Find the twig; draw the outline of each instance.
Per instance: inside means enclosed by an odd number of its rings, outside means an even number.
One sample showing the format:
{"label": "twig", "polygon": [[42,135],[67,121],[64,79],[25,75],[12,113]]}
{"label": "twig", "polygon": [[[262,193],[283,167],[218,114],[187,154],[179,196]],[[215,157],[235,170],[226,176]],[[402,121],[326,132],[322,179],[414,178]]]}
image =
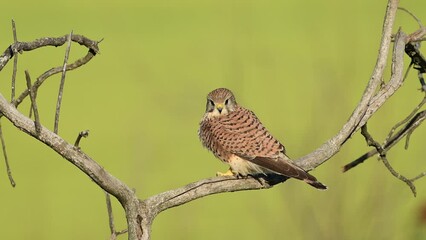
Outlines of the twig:
{"label": "twig", "polygon": [[75,147],[79,147],[80,141],[82,137],[87,138],[89,134],[89,130],[84,130],[86,131],[81,131],[78,136],[74,144]]}
{"label": "twig", "polygon": [[[56,38],[47,37],[45,38],[37,39],[31,42],[18,42],[10,45],[0,57],[0,72],[12,56],[16,55],[18,52],[34,50],[41,47],[50,46],[55,46],[55,47],[63,45],[68,39],[68,34],[64,36]],[[98,44],[101,41],[94,41],[87,38],[81,35],[72,35],[71,40],[89,48],[89,50],[85,57],[79,59],[73,63],[68,65],[66,69],[68,71],[75,69],[85,64],[91,60],[95,55],[99,53],[99,49]],[[35,92],[47,78],[55,74],[62,72],[63,66],[53,68],[40,75],[34,83],[31,90]],[[22,92],[18,98],[12,101],[12,104],[16,107],[28,96],[30,91],[27,89],[23,92]],[[0,113],[0,117],[2,116]]]}
{"label": "twig", "polygon": [[381,156],[381,159],[384,164],[391,173],[393,176],[406,183],[410,188],[414,196],[415,198],[416,196],[416,188],[412,181],[407,178],[404,176],[395,171],[388,161],[386,157],[387,156]]}
{"label": "twig", "polygon": [[[15,97],[15,91],[16,91],[15,87],[17,69],[18,59],[18,54],[15,54],[14,56],[14,60],[12,76],[11,91],[11,101],[13,101]],[[12,30],[13,32],[14,44],[18,43],[17,42],[17,37],[15,21],[12,18]]]}
{"label": "twig", "polygon": [[58,134],[59,117],[64,87],[65,81],[66,72],[69,55],[71,44],[71,40],[73,32],[71,30],[71,32],[68,36],[68,43],[65,54],[63,67],[62,70],[61,80],[59,90],[57,101],[55,116],[54,125],[54,133]]}
{"label": "twig", "polygon": [[419,25],[419,29],[409,35],[407,39],[407,43],[419,43],[422,41],[426,40],[424,37],[426,33],[426,29],[421,22],[419,18],[416,17],[413,13],[406,9],[401,7],[398,7],[398,9],[404,11],[410,15],[412,17],[413,17],[418,24]]}
{"label": "twig", "polygon": [[[31,42],[18,42],[9,46],[0,57],[0,72],[7,63],[16,53],[24,51],[31,51],[41,47],[52,46],[58,47],[66,43],[68,38],[68,34],[61,37],[54,38],[52,37],[48,37],[37,39]],[[71,40],[87,47],[92,54],[95,55],[99,53],[98,45],[99,41],[94,41],[87,38],[81,35],[73,35]]]}
{"label": "twig", "polygon": [[418,19],[415,15],[405,8],[401,7],[398,7],[398,9],[403,11],[407,13],[416,20],[419,25],[419,27],[422,27],[423,26],[419,18]]}
{"label": "twig", "polygon": [[[384,150],[388,151],[391,148],[397,143],[404,138],[407,134],[411,132],[421,124],[426,118],[426,110],[416,114],[408,123],[395,134],[390,137],[383,146]],[[345,172],[351,169],[364,162],[364,161],[377,154],[379,152],[375,149],[374,149],[370,151],[361,156],[355,160],[347,164],[343,167],[343,172]]]}
{"label": "twig", "polygon": [[361,134],[365,137],[366,143],[370,146],[376,147],[375,148],[379,154],[382,161],[387,168],[391,173],[393,176],[406,183],[410,188],[415,198],[416,194],[416,189],[412,181],[395,171],[388,161],[386,155],[386,149],[385,149],[376,141],[373,138],[368,132],[367,127],[367,125],[365,125],[361,127]]}
{"label": "twig", "polygon": [[26,81],[27,85],[27,90],[28,88],[30,91],[30,93],[31,105],[34,113],[35,123],[35,127],[37,134],[40,134],[41,132],[41,126],[37,107],[35,94],[34,92],[30,90],[31,89],[31,79],[28,70],[25,70]]}
{"label": "twig", "polygon": [[[56,67],[49,70],[45,72],[37,78],[37,79],[32,86],[31,91],[36,91],[43,83],[46,79],[52,76],[61,72],[62,70],[62,66],[58,67]],[[73,70],[85,64],[91,60],[95,55],[91,52],[89,51],[86,56],[78,60],[71,64],[67,65],[67,71]],[[29,94],[30,90],[26,89],[21,93],[19,97],[14,100],[16,101],[12,101],[12,103],[16,108]]]}
{"label": "twig", "polygon": [[426,176],[426,172],[423,172],[421,173],[415,177],[409,180],[413,182],[425,176]]}
{"label": "twig", "polygon": [[58,135],[41,125],[41,134],[37,133],[34,128],[34,122],[26,116],[21,113],[0,94],[0,112],[19,129],[40,141],[52,149],[78,168],[92,179],[97,184],[103,189],[113,195],[123,204],[128,204],[133,201],[136,201],[134,193],[129,187],[106,171],[104,168],[82,151],[76,149],[74,145],[70,144]]}
{"label": "twig", "polygon": [[4,156],[7,173],[9,180],[13,188],[14,187],[16,186],[16,184],[12,176],[12,174],[11,169],[9,165],[8,156],[6,150],[6,146],[2,131],[1,120],[0,123],[0,138],[2,146],[3,156]]}
{"label": "twig", "polygon": [[114,219],[112,208],[111,201],[109,193],[105,191],[106,199],[107,210],[108,212],[109,226],[111,235],[110,236],[110,240],[115,240],[119,235],[124,234],[128,232],[128,230],[126,229],[119,231],[117,231],[115,230]]}
{"label": "twig", "polygon": [[114,218],[112,210],[111,202],[109,193],[107,192],[105,192],[106,200],[107,209],[108,213],[109,225],[111,236],[114,235],[115,235],[115,233]]}
{"label": "twig", "polygon": [[[408,138],[409,138],[413,132],[426,118],[426,110],[425,110],[418,113],[414,116],[412,121],[410,121],[410,129],[407,130],[407,137]],[[409,141],[407,138],[407,140],[406,144],[406,148],[408,148],[408,141]]]}
{"label": "twig", "polygon": [[394,125],[388,134],[383,144],[383,145],[387,145],[386,144],[391,137],[395,130],[401,126],[402,125],[409,121],[418,111],[426,102],[426,92],[425,95],[421,102],[418,104],[406,118]]}

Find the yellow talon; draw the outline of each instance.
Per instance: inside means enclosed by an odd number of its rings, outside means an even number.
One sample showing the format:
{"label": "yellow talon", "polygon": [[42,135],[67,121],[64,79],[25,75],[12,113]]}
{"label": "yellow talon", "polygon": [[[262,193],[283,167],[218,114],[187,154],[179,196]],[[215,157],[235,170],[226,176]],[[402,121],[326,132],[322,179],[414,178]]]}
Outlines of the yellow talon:
{"label": "yellow talon", "polygon": [[231,169],[230,167],[225,173],[219,172],[216,173],[216,176],[234,176],[234,174]]}

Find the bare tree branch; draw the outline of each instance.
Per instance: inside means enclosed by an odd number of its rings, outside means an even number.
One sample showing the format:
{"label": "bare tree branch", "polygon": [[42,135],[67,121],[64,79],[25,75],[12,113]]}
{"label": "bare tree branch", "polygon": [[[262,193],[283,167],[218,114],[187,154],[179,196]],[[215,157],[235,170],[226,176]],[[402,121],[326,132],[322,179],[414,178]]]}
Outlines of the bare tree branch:
{"label": "bare tree branch", "polygon": [[114,218],[112,210],[112,207],[109,193],[105,191],[106,201],[109,222],[109,226],[111,235],[111,240],[113,235],[115,240],[115,233]]}
{"label": "bare tree branch", "polygon": [[48,146],[70,162],[77,167],[83,172],[87,174],[91,179],[103,189],[113,195],[123,204],[129,202],[134,195],[132,190],[116,178],[110,174],[97,163],[87,155],[77,148],[76,148],[54,133],[42,126],[40,126],[40,131],[38,134],[33,121],[21,113],[0,94],[0,112],[19,129],[42,142]]}
{"label": "bare tree branch", "polygon": [[109,219],[109,226],[111,235],[110,236],[110,240],[115,240],[117,237],[118,236],[122,234],[127,233],[127,229],[121,230],[122,231],[117,231],[115,230],[114,219],[111,202],[110,195],[106,192],[105,191],[106,198],[106,202]]}
{"label": "bare tree branch", "polygon": [[363,125],[361,129],[361,133],[365,138],[366,141],[369,146],[373,146],[379,154],[382,161],[392,175],[402,181],[406,183],[410,188],[415,198],[416,194],[416,190],[415,186],[412,181],[397,172],[396,172],[387,159],[386,154],[386,150],[376,141],[373,138],[369,133],[367,129],[367,125]]}
{"label": "bare tree branch", "polygon": [[[12,76],[11,97],[11,101],[13,101],[15,97],[15,93],[16,89],[15,88],[17,68],[18,59],[18,55],[16,54],[15,53],[14,60]],[[18,42],[17,39],[16,27],[15,22],[12,18],[12,29],[13,33],[14,43],[15,44]]]}
{"label": "bare tree branch", "polygon": [[409,180],[412,182],[413,182],[425,176],[426,176],[426,172],[423,172],[421,173],[415,177]]}
{"label": "bare tree branch", "polygon": [[79,148],[79,144],[82,137],[87,138],[89,134],[89,130],[84,130],[86,131],[81,131],[78,136],[74,144],[75,147]]}
{"label": "bare tree branch", "polygon": [[[203,179],[180,188],[161,193],[143,200],[139,200],[134,192],[125,184],[110,174],[80,149],[77,140],[75,145],[71,145],[59,136],[41,125],[39,133],[36,131],[33,123],[30,119],[19,112],[16,108],[32,90],[36,91],[47,78],[62,71],[64,66],[49,70],[36,79],[30,90],[26,90],[16,99],[9,104],[0,93],[0,113],[12,122],[16,127],[44,143],[77,167],[108,193],[116,197],[124,208],[126,215],[129,239],[150,239],[151,226],[156,216],[163,211],[209,195],[221,193],[248,190],[265,189],[285,181],[286,178],[278,176],[268,176],[264,178],[254,178],[218,177]],[[395,37],[393,52],[391,79],[385,84],[381,85],[384,71],[389,53],[392,36],[392,30],[398,5],[398,0],[389,0],[387,7],[383,25],[382,36],[377,61],[371,77],[358,105],[346,123],[337,134],[313,152],[296,160],[297,164],[306,170],[312,170],[331,158],[350,137],[363,126],[382,105],[401,87],[403,80],[403,64],[404,46],[407,41],[407,36],[400,30]],[[67,35],[60,38],[45,38],[27,43],[14,42],[0,57],[0,71],[14,54],[21,51],[28,51],[44,46],[57,46],[65,44]],[[74,69],[89,61],[99,50],[96,42],[85,38],[79,35],[73,35],[71,39],[89,48],[89,52],[86,57],[66,66],[66,71]],[[114,227],[110,219],[110,232],[116,232]],[[381,146],[380,151],[385,154],[385,148]]]}
{"label": "bare tree branch", "polygon": [[0,122],[0,140],[2,145],[2,149],[5,162],[7,174],[10,182],[13,188],[14,187],[16,186],[16,184],[12,176],[12,174],[11,169],[9,165],[8,156],[6,150],[6,144],[3,135],[1,121]]}
{"label": "bare tree branch", "polygon": [[41,125],[39,116],[38,109],[36,102],[36,93],[30,90],[31,88],[31,79],[28,71],[27,70],[25,71],[27,88],[30,92],[31,106],[34,113],[35,121],[35,128],[37,133],[40,133],[41,129]]}
{"label": "bare tree branch", "polygon": [[398,7],[398,9],[403,11],[407,13],[416,20],[419,25],[420,28],[424,27],[423,26],[423,24],[422,24],[420,19],[418,18],[411,12],[405,8],[401,7]]}
{"label": "bare tree branch", "polygon": [[[52,76],[61,72],[62,72],[62,66],[60,66],[51,69],[39,76],[32,86],[31,91],[36,91],[43,83],[46,79]],[[79,67],[80,67],[90,61],[95,55],[90,51],[83,58],[79,59],[73,63],[68,65],[66,70],[68,71],[73,70]],[[14,100],[16,101],[12,101],[12,104],[16,107],[27,97],[29,93],[29,89],[27,89],[21,93],[19,97]]]}
{"label": "bare tree branch", "polygon": [[[337,134],[317,149],[307,155],[295,160],[298,165],[306,170],[311,170],[320,165],[333,156],[340,150],[340,148],[371,116],[384,102],[387,98],[387,95],[392,95],[397,89],[398,83],[396,86],[387,88],[391,93],[385,95],[383,89],[380,94],[375,94],[377,89],[380,85],[387,59],[390,47],[392,32],[392,28],[394,23],[399,0],[389,0],[388,3],[384,20],[381,40],[378,57],[372,75],[359,103],[349,119]],[[403,64],[403,54],[398,46],[394,48],[395,63],[399,66]],[[401,77],[396,75],[400,72],[395,72],[394,77],[395,81]],[[404,36],[402,36],[398,41],[403,41]],[[373,100],[374,96],[378,96],[374,101]]]}
{"label": "bare tree branch", "polygon": [[386,144],[392,136],[392,135],[397,128],[398,128],[409,121],[418,111],[426,102],[426,93],[424,97],[422,100],[412,111],[406,118],[399,122],[393,127],[392,128],[389,133],[384,142],[384,144]]}
{"label": "bare tree branch", "polygon": [[[67,42],[68,34],[61,37],[55,38],[51,38],[49,37],[38,39],[32,42],[18,42],[13,44],[8,47],[0,57],[0,72],[7,63],[16,53],[25,51],[29,51],[34,50],[41,47],[50,46],[54,46],[56,47],[61,46]],[[88,48],[91,53],[95,56],[99,51],[98,45],[99,41],[93,41],[81,35],[73,35],[71,40],[80,44]]]}
{"label": "bare tree branch", "polygon": [[[410,133],[414,131],[426,118],[426,110],[416,114],[413,118],[411,118],[409,122],[395,134],[390,137],[390,138],[386,140],[383,146],[384,150],[387,151],[391,148],[397,143]],[[344,172],[349,170],[363,162],[369,158],[377,154],[378,153],[377,149],[374,149],[366,153],[350,163],[344,166],[343,169]]]}
{"label": "bare tree branch", "polygon": [[57,101],[55,116],[54,125],[54,133],[58,134],[59,120],[60,111],[62,100],[63,93],[65,81],[66,72],[68,59],[71,46],[71,39],[73,34],[72,30],[71,32],[68,36],[68,43],[65,54],[64,61],[61,78],[59,90]]}
{"label": "bare tree branch", "polygon": [[267,189],[279,183],[284,182],[287,178],[280,175],[265,176],[264,181],[252,177],[246,178],[238,178],[231,176],[222,176],[205,179],[192,183],[180,188],[164,192],[149,198],[143,201],[143,205],[152,206],[154,210],[154,216],[167,209],[181,205],[186,203],[209,195],[227,192],[231,192],[249,190]]}

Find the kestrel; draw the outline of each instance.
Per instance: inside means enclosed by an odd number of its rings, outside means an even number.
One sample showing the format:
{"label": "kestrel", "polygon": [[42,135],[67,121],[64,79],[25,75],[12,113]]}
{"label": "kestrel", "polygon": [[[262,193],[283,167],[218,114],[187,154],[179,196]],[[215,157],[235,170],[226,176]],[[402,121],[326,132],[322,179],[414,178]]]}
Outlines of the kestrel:
{"label": "kestrel", "polygon": [[220,175],[253,176],[261,174],[265,175],[273,173],[302,180],[314,187],[320,189],[328,188],[320,182],[314,177],[298,166],[286,155],[284,146],[270,134],[253,112],[245,108],[238,105],[232,92],[225,88],[219,88],[214,90],[207,95],[207,100],[206,111],[201,121],[198,134],[203,146],[210,150],[217,158],[230,165],[230,169],[225,174],[217,173]]}

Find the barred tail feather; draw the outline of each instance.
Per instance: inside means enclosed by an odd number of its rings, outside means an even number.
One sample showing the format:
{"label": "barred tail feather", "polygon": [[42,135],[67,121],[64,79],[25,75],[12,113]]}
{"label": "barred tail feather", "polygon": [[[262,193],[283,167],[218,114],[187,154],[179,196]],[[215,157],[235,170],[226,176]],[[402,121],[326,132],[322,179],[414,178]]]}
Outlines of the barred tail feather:
{"label": "barred tail feather", "polygon": [[328,188],[316,179],[315,177],[293,163],[289,160],[283,159],[276,159],[261,157],[256,157],[256,158],[248,160],[258,165],[268,169],[279,174],[289,177],[295,178],[301,180],[318,189],[324,190]]}

